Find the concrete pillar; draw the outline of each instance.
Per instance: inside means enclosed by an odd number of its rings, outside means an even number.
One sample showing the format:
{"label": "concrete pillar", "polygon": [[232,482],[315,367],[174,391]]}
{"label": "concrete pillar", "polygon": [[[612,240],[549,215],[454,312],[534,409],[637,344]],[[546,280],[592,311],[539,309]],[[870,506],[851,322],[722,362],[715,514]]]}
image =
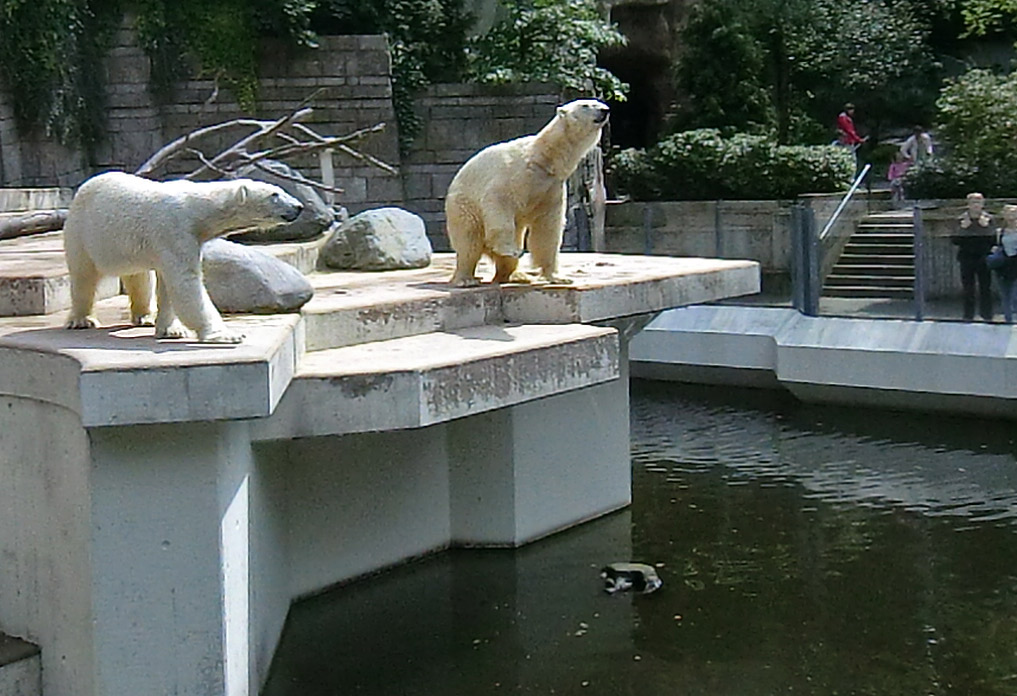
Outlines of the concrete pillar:
{"label": "concrete pillar", "polygon": [[451,531],[453,544],[473,546],[517,546],[629,504],[631,497],[627,368],[621,379],[448,423]]}
{"label": "concrete pillar", "polygon": [[172,693],[181,696],[247,696],[259,687],[252,678],[251,559],[252,476],[256,470],[244,422],[98,428],[90,432],[92,456],[91,487],[92,519],[91,557],[93,570],[92,631],[96,670],[94,694]]}

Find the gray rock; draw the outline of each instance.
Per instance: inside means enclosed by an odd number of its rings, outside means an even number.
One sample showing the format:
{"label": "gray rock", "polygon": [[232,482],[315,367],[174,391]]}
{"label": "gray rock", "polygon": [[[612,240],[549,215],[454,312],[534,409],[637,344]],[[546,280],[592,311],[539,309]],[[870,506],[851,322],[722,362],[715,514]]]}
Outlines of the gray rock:
{"label": "gray rock", "polygon": [[[316,189],[272,174],[251,166],[240,169],[238,173],[243,177],[268,182],[279,186],[299,200],[305,206],[296,220],[270,229],[232,235],[231,240],[243,243],[256,243],[306,240],[319,236],[331,226],[335,220],[335,211],[324,202]],[[290,176],[297,176],[296,172],[285,163],[264,159],[261,163],[274,171]]]}
{"label": "gray rock", "polygon": [[265,252],[217,237],[202,246],[202,267],[205,286],[215,306],[223,313],[256,313],[265,314],[291,312],[296,311],[313,297],[314,290],[308,280],[295,268]]}
{"label": "gray rock", "polygon": [[432,249],[426,234],[424,221],[418,216],[400,208],[391,207],[365,211],[351,218],[337,229],[321,250],[321,260],[325,266],[335,269],[371,270],[393,270],[425,267],[430,264]]}

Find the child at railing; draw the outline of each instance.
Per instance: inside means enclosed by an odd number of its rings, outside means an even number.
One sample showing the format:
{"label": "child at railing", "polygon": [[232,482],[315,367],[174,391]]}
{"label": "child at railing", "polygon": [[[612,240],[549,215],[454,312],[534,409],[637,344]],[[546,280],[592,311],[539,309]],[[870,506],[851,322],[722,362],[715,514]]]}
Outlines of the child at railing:
{"label": "child at railing", "polygon": [[891,199],[896,207],[903,203],[905,198],[904,195],[903,178],[911,164],[902,151],[897,151],[894,157],[894,161],[890,163],[888,170],[887,177],[890,183]]}

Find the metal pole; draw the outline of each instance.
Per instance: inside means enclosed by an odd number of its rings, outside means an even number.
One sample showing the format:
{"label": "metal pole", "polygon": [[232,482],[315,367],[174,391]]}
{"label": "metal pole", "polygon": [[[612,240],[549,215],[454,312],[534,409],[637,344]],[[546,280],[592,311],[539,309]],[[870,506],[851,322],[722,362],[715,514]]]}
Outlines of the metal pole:
{"label": "metal pole", "polygon": [[820,279],[819,256],[819,241],[815,231],[815,219],[814,212],[810,206],[804,206],[803,211],[803,222],[802,227],[806,274],[805,281],[806,298],[804,312],[808,316],[818,316],[819,312]]}
{"label": "metal pole", "polygon": [[644,242],[644,255],[651,255],[653,251],[653,236],[652,232],[653,214],[652,203],[646,203],[643,212]]}
{"label": "metal pole", "polygon": [[914,254],[914,282],[913,291],[915,307],[915,320],[924,321],[925,309],[926,282],[924,265],[925,251],[925,236],[921,209],[915,204],[913,208]]}
{"label": "metal pole", "polygon": [[724,258],[724,246],[722,237],[721,218],[721,201],[715,201],[715,213],[714,217],[715,233],[715,258]]}
{"label": "metal pole", "polygon": [[792,307],[800,312],[804,311],[804,257],[803,236],[801,232],[802,224],[802,207],[799,203],[791,207],[790,226],[792,250],[790,274],[791,272],[792,295],[791,299]]}

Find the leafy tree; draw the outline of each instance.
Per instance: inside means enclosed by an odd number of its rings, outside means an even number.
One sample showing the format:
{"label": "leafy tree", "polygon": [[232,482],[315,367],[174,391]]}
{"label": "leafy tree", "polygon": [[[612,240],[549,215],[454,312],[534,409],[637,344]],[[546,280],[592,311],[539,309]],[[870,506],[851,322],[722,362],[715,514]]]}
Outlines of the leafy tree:
{"label": "leafy tree", "polygon": [[502,16],[487,33],[470,41],[468,47],[469,75],[478,81],[490,83],[531,82],[554,82],[581,92],[592,92],[603,98],[623,101],[628,87],[610,72],[597,66],[597,53],[600,48],[623,45],[625,39],[618,29],[602,19],[595,0],[501,0]]}
{"label": "leafy tree", "polygon": [[926,165],[908,172],[906,184],[911,195],[922,197],[960,197],[973,190],[978,190],[990,196],[1012,196],[1017,194],[1017,184],[1012,175],[1017,168],[1017,73],[999,75],[985,69],[974,69],[946,83],[937,102],[937,135],[946,153]]}
{"label": "leafy tree", "polygon": [[935,63],[924,41],[925,31],[904,2],[875,1],[847,3],[836,0],[705,0],[697,6],[683,34],[685,51],[676,68],[677,87],[689,100],[677,119],[678,127],[713,126],[774,132],[780,142],[829,140],[832,117],[844,101],[852,100],[864,107],[869,121],[904,118],[913,122],[915,115],[930,111],[935,94],[928,86],[935,83]]}

